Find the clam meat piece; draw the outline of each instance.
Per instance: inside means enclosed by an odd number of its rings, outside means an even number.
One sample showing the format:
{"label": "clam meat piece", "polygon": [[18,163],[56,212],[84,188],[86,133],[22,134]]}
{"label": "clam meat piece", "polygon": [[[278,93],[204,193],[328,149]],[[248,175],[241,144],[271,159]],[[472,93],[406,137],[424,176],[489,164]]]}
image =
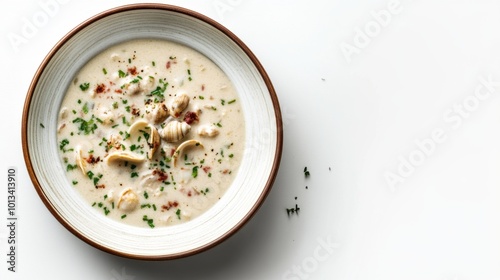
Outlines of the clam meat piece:
{"label": "clam meat piece", "polygon": [[146,105],[145,108],[145,117],[152,122],[156,124],[159,124],[166,120],[166,119],[169,115],[169,110],[166,104],[162,102],[163,103],[151,103]]}
{"label": "clam meat piece", "polygon": [[184,93],[181,93],[174,97],[174,99],[171,104],[170,112],[173,117],[179,117],[184,110],[186,109],[189,104],[190,99],[188,95]]}
{"label": "clam meat piece", "polygon": [[180,122],[176,120],[175,120],[168,122],[163,129],[159,132],[162,139],[163,138],[166,142],[173,143],[174,143],[179,141],[185,137],[189,132],[191,128],[192,127],[188,124],[184,122]]}
{"label": "clam meat piece", "polygon": [[[152,76],[148,76],[148,78],[144,78],[141,82],[141,86],[144,92],[147,93],[151,92],[155,87],[155,80]],[[147,67],[144,69],[146,73],[150,69]]]}
{"label": "clam meat piece", "polygon": [[108,108],[104,106],[99,106],[96,113],[97,117],[101,120],[103,124],[107,124],[108,125],[113,123],[113,120],[115,117],[112,111]]}
{"label": "clam meat piece", "polygon": [[118,161],[125,161],[138,164],[144,162],[145,158],[139,155],[130,152],[124,151],[116,151],[112,153],[111,153],[106,157],[108,165],[109,164]]}
{"label": "clam meat piece", "polygon": [[198,135],[202,136],[203,137],[214,137],[218,135],[219,134],[219,130],[218,129],[215,125],[211,124],[206,124],[208,125],[203,125],[199,127],[197,131]]}
{"label": "clam meat piece", "polygon": [[119,197],[117,205],[118,209],[119,209],[125,212],[131,212],[136,209],[139,203],[139,198],[135,191],[134,191],[130,188],[126,188],[128,189],[123,190]]}
{"label": "clam meat piece", "polygon": [[161,143],[160,135],[157,129],[154,125],[149,124],[147,121],[143,120],[138,120],[132,124],[128,131],[129,135],[133,135],[140,132],[142,130],[148,130],[149,132],[148,145],[150,149],[149,148],[148,155],[148,159],[152,159],[156,151],[157,150]]}
{"label": "clam meat piece", "polygon": [[186,148],[191,147],[199,147],[203,148],[203,147],[202,143],[196,140],[192,139],[184,142],[177,147],[172,157],[172,161],[174,168],[177,164],[177,161],[178,159]]}
{"label": "clam meat piece", "polygon": [[66,119],[69,113],[68,114],[69,110],[67,107],[63,107],[60,111],[60,118],[62,119]]}
{"label": "clam meat piece", "polygon": [[75,156],[76,164],[84,175],[85,175],[87,171],[86,170],[87,162],[84,158],[83,156],[82,147],[79,145],[75,147]]}

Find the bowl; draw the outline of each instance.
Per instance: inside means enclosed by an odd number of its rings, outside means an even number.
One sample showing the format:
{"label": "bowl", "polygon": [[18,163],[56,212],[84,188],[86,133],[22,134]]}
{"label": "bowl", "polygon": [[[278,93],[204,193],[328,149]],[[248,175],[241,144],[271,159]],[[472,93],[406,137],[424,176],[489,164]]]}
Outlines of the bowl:
{"label": "bowl", "polygon": [[[83,241],[105,252],[128,258],[150,260],[163,260],[189,256],[216,246],[242,228],[261,206],[271,189],[278,171],[282,150],[282,121],[278,99],[268,75],[252,51],[233,33],[217,22],[199,13],[180,7],[161,4],[133,4],[114,8],[93,16],[73,29],[58,42],[47,55],[36,72],[28,91],[23,111],[22,134],[23,153],[28,173],[39,196],[52,215],[68,230]],[[58,144],[56,138],[59,109],[66,91],[74,76],[85,63],[104,50],[117,43],[140,38],[164,39],[186,45],[203,54],[210,59],[226,73],[236,88],[243,111],[245,122],[245,138],[244,153],[239,170],[233,182],[219,201],[201,216],[182,224],[151,229],[131,226],[111,220],[93,210],[69,184],[63,165],[58,155]]]}

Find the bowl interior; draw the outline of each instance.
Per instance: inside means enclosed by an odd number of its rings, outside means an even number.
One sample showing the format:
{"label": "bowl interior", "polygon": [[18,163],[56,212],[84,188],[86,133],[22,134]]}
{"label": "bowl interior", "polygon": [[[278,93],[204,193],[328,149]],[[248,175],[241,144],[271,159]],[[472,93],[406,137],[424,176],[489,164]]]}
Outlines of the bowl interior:
{"label": "bowl interior", "polygon": [[[62,224],[80,238],[94,246],[114,254],[143,259],[166,259],[189,255],[211,247],[223,240],[242,226],[257,209],[269,191],[276,175],[281,155],[281,119],[278,102],[270,81],[258,61],[243,43],[227,30],[212,20],[189,10],[165,5],[138,4],[120,7],[95,16],[73,30],[54,47],[40,67],[29,90],[23,115],[23,142],[25,157],[29,173],[40,196],[49,209]],[[78,193],[71,188],[64,174],[64,168],[58,157],[58,144],[56,140],[57,123],[59,108],[67,88],[74,76],[84,64],[100,52],[117,43],[139,38],[152,38],[169,40],[189,46],[208,57],[228,75],[237,90],[243,108],[246,126],[245,154],[234,182],[218,202],[203,215],[189,222],[175,226],[151,229],[128,226],[100,215],[85,203]]]}

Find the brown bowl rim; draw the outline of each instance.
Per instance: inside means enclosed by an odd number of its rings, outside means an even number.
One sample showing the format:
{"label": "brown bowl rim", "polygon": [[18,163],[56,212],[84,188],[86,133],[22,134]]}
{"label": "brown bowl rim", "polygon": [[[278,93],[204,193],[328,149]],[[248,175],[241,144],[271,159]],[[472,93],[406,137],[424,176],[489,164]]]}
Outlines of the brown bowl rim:
{"label": "brown bowl rim", "polygon": [[[74,28],[58,41],[46,56],[38,68],[30,85],[27,94],[24,105],[22,119],[22,139],[23,155],[27,170],[34,187],[42,201],[54,217],[68,230],[78,238],[92,246],[103,251],[117,256],[141,260],[168,260],[191,256],[202,252],[212,248],[226,240],[242,228],[254,215],[263,203],[269,193],[276,178],[281,159],[283,142],[283,131],[281,111],[277,96],[271,81],[262,65],[253,53],[235,34],[218,22],[202,14],[189,9],[174,5],[153,3],[140,3],[124,5],[109,9],[91,17]],[[264,190],[249,212],[231,229],[213,241],[191,250],[177,253],[157,256],[150,256],[131,254],[112,249],[102,245],[92,240],[80,232],[61,216],[49,201],[44,192],[36,176],[29,154],[29,150],[27,138],[27,123],[32,97],[41,75],[47,65],[60,48],[79,32],[91,24],[109,16],[120,13],[135,10],[144,10],[142,9],[165,10],[182,14],[195,18],[211,25],[222,32],[238,45],[245,53],[256,67],[264,81],[269,91],[274,108],[277,128],[277,145],[272,169]]]}

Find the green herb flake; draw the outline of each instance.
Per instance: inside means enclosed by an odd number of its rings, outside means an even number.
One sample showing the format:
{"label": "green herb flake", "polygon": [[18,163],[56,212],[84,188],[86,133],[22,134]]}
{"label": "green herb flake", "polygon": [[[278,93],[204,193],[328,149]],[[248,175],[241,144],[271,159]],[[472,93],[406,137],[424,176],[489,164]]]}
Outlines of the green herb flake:
{"label": "green herb flake", "polygon": [[102,70],[105,76],[107,73],[108,73],[106,69],[104,67]]}
{"label": "green herb flake", "polygon": [[231,99],[233,100],[228,101],[228,104],[232,104],[236,102],[236,99]]}
{"label": "green herb flake", "polygon": [[77,166],[75,163],[74,165],[68,164],[66,169],[67,171],[71,171],[77,168]]}
{"label": "green herb flake", "polygon": [[221,105],[223,105],[224,106],[226,101],[223,99],[221,99]]}
{"label": "green herb flake", "polygon": [[204,100],[205,99],[204,96],[199,95],[201,96],[197,97],[201,100]]}
{"label": "green herb flake", "polygon": [[179,220],[180,218],[181,220],[180,213],[181,215],[181,210],[179,209],[177,209],[176,214]]}
{"label": "green herb flake", "polygon": [[[131,178],[137,177],[140,175],[136,172],[132,172],[131,174]],[[145,196],[147,199],[146,195]]]}
{"label": "green herb flake", "polygon": [[144,190],[144,194],[143,194],[145,199],[148,199],[149,197],[148,193],[145,191]]}
{"label": "green herb flake", "polygon": [[121,217],[121,219],[123,219],[127,217],[126,213],[125,215],[124,213]]}
{"label": "green herb flake", "polygon": [[78,183],[78,181],[74,180],[72,182],[73,185],[77,185]]}
{"label": "green herb flake", "polygon": [[85,103],[82,108],[82,110],[84,114],[88,114],[89,111],[88,104],[89,103]]}
{"label": "green herb flake", "polygon": [[90,85],[90,83],[83,83],[79,85],[80,89],[83,91],[85,91],[89,89]]}
{"label": "green herb flake", "polygon": [[61,151],[65,152],[66,151],[65,148],[69,143],[69,140],[68,139],[65,139],[61,140],[59,147]]}
{"label": "green herb flake", "polygon": [[46,127],[42,124],[44,123],[40,123],[40,127],[43,128],[44,128]]}
{"label": "green herb flake", "polygon": [[198,166],[194,166],[192,169],[192,174],[191,174],[193,178],[196,178],[198,175]]}

